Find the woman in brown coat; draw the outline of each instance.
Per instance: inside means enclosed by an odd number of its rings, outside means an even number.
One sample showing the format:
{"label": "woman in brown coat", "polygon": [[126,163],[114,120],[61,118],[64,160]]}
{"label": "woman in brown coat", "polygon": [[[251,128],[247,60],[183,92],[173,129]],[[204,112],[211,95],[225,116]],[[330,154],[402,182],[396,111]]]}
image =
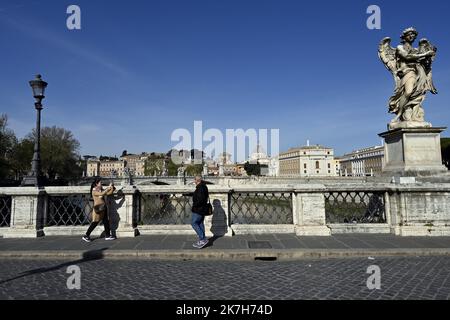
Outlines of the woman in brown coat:
{"label": "woman in brown coat", "polygon": [[115,240],[115,237],[111,236],[109,219],[105,199],[106,196],[112,195],[115,189],[112,182],[106,190],[102,190],[102,183],[100,178],[96,178],[91,186],[91,194],[94,201],[94,207],[92,213],[92,221],[86,233],[82,238],[85,242],[91,242],[92,240],[90,237],[91,232],[96,228],[100,221],[102,221],[105,229],[105,240]]}

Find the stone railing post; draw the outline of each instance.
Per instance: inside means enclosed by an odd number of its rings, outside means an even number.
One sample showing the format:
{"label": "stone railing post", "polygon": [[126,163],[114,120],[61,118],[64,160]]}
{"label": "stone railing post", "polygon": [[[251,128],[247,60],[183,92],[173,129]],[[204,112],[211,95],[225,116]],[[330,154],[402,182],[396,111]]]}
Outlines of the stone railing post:
{"label": "stone railing post", "polygon": [[327,227],[326,223],[325,208],[325,202],[324,193],[326,190],[324,185],[312,185],[310,184],[306,186],[296,187],[293,194],[293,203],[295,230],[297,235],[302,236],[331,236],[331,229]]}
{"label": "stone railing post", "polygon": [[232,230],[229,225],[229,211],[230,195],[231,189],[227,188],[214,188],[210,187],[209,193],[210,201],[213,207],[213,215],[205,217],[205,232],[207,237],[211,237],[214,236],[218,237],[227,236],[232,236],[233,234]]}
{"label": "stone railing post", "polygon": [[20,188],[8,188],[7,193],[12,196],[10,228],[3,234],[4,238],[35,238],[43,235],[44,220],[46,204],[46,194],[45,189],[32,187],[24,187]]}
{"label": "stone railing post", "polygon": [[111,226],[113,231],[116,230],[116,235],[121,238],[126,237],[134,237],[138,235],[135,223],[134,218],[137,213],[136,210],[138,209],[136,205],[139,195],[137,189],[131,186],[127,186],[110,197],[108,203],[110,212]]}
{"label": "stone railing post", "polygon": [[391,232],[399,236],[450,236],[450,186],[447,184],[440,184],[436,183],[432,185],[406,185],[393,187],[389,188],[392,194],[390,198],[391,226]]}

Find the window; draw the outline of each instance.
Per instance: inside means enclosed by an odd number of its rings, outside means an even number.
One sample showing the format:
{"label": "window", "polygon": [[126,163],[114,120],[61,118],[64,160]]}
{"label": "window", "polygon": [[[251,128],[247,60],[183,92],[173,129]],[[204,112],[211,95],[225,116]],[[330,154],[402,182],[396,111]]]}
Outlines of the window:
{"label": "window", "polygon": [[307,174],[307,171],[305,169],[304,174]]}
{"label": "window", "polygon": [[305,163],[304,165],[304,169],[307,169],[307,164]]}
{"label": "window", "polygon": [[320,165],[319,161],[316,161],[316,169],[320,169]]}
{"label": "window", "polygon": [[328,169],[331,169],[331,164],[329,163],[328,165]]}

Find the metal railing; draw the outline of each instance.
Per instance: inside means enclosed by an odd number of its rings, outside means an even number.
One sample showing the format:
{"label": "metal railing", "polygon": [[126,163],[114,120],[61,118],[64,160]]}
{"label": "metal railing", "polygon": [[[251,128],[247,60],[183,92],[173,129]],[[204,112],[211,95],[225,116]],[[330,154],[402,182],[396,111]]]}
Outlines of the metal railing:
{"label": "metal railing", "polygon": [[9,227],[11,222],[11,211],[12,197],[10,196],[0,196],[0,228],[7,227]]}
{"label": "metal railing", "polygon": [[328,192],[324,194],[325,198],[325,204],[326,224],[336,224],[357,223],[361,224],[380,223],[387,223],[385,211],[384,194],[383,192],[375,192],[357,191],[353,192],[347,191],[338,191],[334,192]]}
{"label": "metal railing", "polygon": [[48,197],[47,212],[45,219],[45,226],[80,226],[89,224],[93,207],[93,203],[89,194],[77,194],[75,195],[52,195]]}
{"label": "metal railing", "polygon": [[236,193],[232,193],[230,201],[230,212],[231,214],[230,225],[235,224],[293,224],[292,194],[288,192],[284,193],[285,192],[240,192]]}
{"label": "metal railing", "polygon": [[[227,197],[226,208],[223,208],[228,226],[237,225],[294,225],[294,217],[300,214],[301,208],[293,209],[293,198],[295,194],[309,193],[309,189],[296,190],[277,187],[272,190],[268,188],[244,188],[236,190],[228,189],[214,192],[222,197]],[[124,214],[132,220],[133,227],[148,225],[189,225],[191,221],[192,197],[193,188],[178,187],[174,188],[154,187],[149,187],[133,191],[131,199],[121,205],[120,209],[121,219],[128,221]],[[384,186],[368,189],[362,188],[356,189],[352,186],[351,188],[336,187],[325,189],[312,190],[311,192],[323,194],[326,222],[328,224],[386,224],[385,197],[386,190]],[[85,226],[90,222],[93,205],[87,188],[49,189],[45,197],[45,208],[42,221],[45,227],[72,226]],[[0,227],[9,227],[11,223],[13,195],[3,193],[0,197]],[[211,196],[212,203],[215,198]]]}
{"label": "metal railing", "polygon": [[175,225],[190,224],[192,203],[192,196],[187,194],[173,193],[138,193],[137,210],[137,214],[136,221],[137,225]]}

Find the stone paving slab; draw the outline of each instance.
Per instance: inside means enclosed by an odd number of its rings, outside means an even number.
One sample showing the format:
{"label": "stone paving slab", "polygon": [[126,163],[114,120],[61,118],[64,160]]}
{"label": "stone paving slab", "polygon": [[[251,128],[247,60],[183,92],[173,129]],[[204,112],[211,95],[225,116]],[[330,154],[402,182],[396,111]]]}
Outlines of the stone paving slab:
{"label": "stone paving slab", "polygon": [[[396,237],[392,235],[367,234],[335,235],[328,237],[300,237],[293,234],[271,234],[269,235],[239,235],[232,237],[213,238],[208,246],[201,250],[194,249],[192,245],[196,240],[195,235],[169,235],[141,236],[133,238],[120,238],[114,241],[106,241],[100,238],[95,239],[92,243],[85,243],[80,237],[68,236],[51,236],[34,239],[0,239],[0,257],[29,257],[33,258],[44,257],[83,256],[84,253],[102,250],[104,256],[115,258],[122,257],[142,257],[160,259],[166,257],[170,259],[202,259],[250,259],[264,257],[272,257],[280,259],[290,259],[320,257],[353,257],[373,255],[377,256],[418,255],[450,255],[450,237]],[[271,249],[252,249],[247,245],[253,241],[263,241],[268,243]]]}

